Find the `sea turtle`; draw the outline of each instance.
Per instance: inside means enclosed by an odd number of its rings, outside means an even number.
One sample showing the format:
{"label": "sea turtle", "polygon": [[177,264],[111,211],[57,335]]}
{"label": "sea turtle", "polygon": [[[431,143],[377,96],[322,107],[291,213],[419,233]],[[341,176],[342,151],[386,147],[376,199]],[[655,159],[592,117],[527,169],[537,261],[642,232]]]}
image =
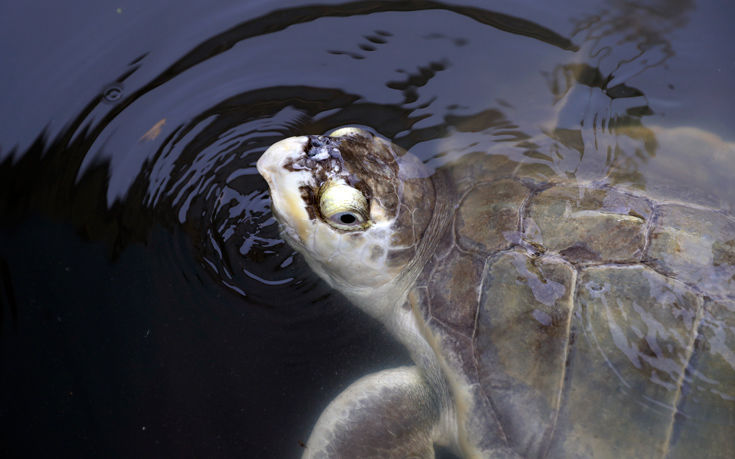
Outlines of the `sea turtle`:
{"label": "sea turtle", "polygon": [[326,135],[291,137],[272,145],[256,165],[270,187],[273,212],[282,229],[282,236],[303,256],[314,271],[356,305],[383,323],[409,351],[416,366],[383,370],[360,379],[338,396],[323,412],[308,441],[305,457],[434,457],[434,445],[443,445],[463,457],[735,457],[735,219],[725,211],[596,181],[573,180],[544,164],[516,162],[502,155],[472,153],[432,172],[413,155],[365,130],[348,126]]}

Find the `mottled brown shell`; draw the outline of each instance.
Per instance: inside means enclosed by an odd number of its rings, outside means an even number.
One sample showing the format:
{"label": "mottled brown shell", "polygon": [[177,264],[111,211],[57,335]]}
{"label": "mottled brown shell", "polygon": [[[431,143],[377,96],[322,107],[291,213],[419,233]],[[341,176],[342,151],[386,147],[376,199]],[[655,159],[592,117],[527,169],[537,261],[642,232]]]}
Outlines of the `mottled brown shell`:
{"label": "mottled brown shell", "polygon": [[735,457],[735,219],[715,209],[648,198],[645,194],[592,183],[560,181],[545,165],[520,165],[502,157],[477,154],[438,174],[456,200],[452,223],[445,231],[411,294],[413,306],[424,318],[447,368],[470,386],[472,404],[466,416],[466,436],[488,451],[511,448],[526,457]]}

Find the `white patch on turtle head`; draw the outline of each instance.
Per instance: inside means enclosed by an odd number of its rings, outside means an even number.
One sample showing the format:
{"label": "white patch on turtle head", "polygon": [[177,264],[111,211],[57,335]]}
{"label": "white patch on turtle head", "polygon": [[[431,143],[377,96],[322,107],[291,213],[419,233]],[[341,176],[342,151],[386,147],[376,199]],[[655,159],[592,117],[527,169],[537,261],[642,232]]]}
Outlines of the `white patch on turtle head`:
{"label": "white patch on turtle head", "polygon": [[[266,150],[257,163],[258,170],[270,187],[273,214],[280,223],[283,237],[298,251],[302,254],[315,272],[344,293],[355,293],[387,284],[399,274],[401,267],[388,266],[388,254],[391,248],[392,225],[396,216],[388,215],[376,199],[370,203],[370,224],[368,228],[349,231],[334,228],[317,214],[319,206],[308,202],[304,196],[304,187],[308,187],[315,197],[322,183],[318,183],[317,175],[323,178],[325,173],[330,181],[345,183],[345,171],[329,165],[335,156],[321,146],[307,153],[310,144],[308,136],[300,136],[279,141]],[[311,169],[303,164],[313,164],[315,169]],[[347,135],[355,135],[352,131],[347,131]]]}
{"label": "white patch on turtle head", "polygon": [[282,224],[282,228],[288,232],[288,236],[297,240],[306,240],[309,232],[308,226],[309,218],[299,189],[303,186],[315,186],[315,180],[312,174],[307,170],[292,171],[287,168],[287,164],[294,162],[304,155],[304,150],[308,142],[308,138],[304,136],[287,138],[278,142],[267,149],[257,162],[257,168],[268,184],[271,191],[272,209],[275,217]]}

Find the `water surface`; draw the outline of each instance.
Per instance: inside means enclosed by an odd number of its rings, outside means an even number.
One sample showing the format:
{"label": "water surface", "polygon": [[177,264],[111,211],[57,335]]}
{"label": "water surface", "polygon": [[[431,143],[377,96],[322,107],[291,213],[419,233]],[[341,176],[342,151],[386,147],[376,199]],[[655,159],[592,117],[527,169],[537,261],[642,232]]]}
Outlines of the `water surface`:
{"label": "water surface", "polygon": [[454,2],[263,2],[125,2],[118,4],[79,1],[44,5],[8,4],[0,8],[1,105],[0,110],[0,445],[5,456],[38,456],[57,449],[81,456],[297,457],[314,421],[327,402],[361,374],[410,362],[406,354],[380,327],[327,289],[281,239],[270,212],[266,184],[256,173],[254,162],[271,143],[286,136],[322,133],[343,125],[359,125],[380,133],[435,167],[475,150],[547,164],[568,177],[601,177],[655,194],[673,195],[732,212],[734,203],[732,131],[735,59],[730,5],[689,1],[566,1],[551,6],[538,2]]}

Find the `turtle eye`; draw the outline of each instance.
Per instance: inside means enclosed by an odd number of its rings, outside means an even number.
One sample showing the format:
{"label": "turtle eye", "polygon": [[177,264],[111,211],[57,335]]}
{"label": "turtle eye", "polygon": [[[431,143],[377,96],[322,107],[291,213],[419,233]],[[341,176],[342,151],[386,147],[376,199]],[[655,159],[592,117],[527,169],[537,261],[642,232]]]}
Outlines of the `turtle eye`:
{"label": "turtle eye", "polygon": [[327,182],[319,189],[319,209],[322,217],[330,226],[340,229],[350,231],[358,230],[367,228],[369,224],[368,218],[369,214],[368,202],[362,193],[357,189],[341,183]]}

